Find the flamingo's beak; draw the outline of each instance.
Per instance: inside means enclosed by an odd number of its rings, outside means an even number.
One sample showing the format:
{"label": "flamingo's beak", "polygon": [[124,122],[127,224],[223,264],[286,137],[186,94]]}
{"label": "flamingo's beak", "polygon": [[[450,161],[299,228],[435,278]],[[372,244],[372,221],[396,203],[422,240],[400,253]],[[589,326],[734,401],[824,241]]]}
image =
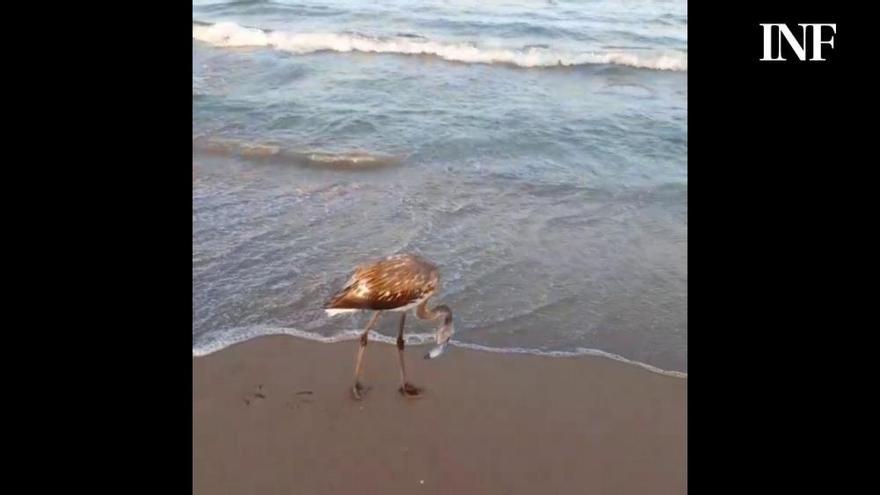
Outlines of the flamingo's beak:
{"label": "flamingo's beak", "polygon": [[427,353],[425,354],[424,359],[433,359],[439,357],[445,350],[447,346],[448,341],[433,348]]}
{"label": "flamingo's beak", "polygon": [[431,349],[424,357],[426,359],[433,359],[438,357],[445,351],[451,337],[454,332],[454,328],[451,321],[448,323],[443,325],[437,332],[436,337],[438,345]]}

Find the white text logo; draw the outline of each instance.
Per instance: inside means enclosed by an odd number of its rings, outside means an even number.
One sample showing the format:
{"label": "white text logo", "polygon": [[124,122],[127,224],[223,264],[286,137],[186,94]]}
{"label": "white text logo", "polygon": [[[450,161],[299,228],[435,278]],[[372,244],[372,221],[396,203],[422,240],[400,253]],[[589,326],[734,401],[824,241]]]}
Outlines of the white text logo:
{"label": "white text logo", "polygon": [[[799,61],[807,61],[807,47],[812,44],[812,55],[809,61],[825,61],[822,50],[824,45],[829,45],[830,49],[834,49],[834,36],[836,32],[836,24],[798,24],[801,29],[801,37],[799,41],[786,24],[760,24],[763,29],[763,57],[760,61],[786,61],[782,54],[783,38]],[[808,43],[809,39],[813,43]],[[773,56],[775,50],[776,57]],[[826,37],[822,38],[824,33]]]}

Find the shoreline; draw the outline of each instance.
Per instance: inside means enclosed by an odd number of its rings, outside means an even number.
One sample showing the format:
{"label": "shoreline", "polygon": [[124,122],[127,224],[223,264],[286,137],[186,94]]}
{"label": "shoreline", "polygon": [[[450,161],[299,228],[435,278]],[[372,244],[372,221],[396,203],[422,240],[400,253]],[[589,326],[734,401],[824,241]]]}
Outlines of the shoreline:
{"label": "shoreline", "polygon": [[283,335],[272,335],[250,339],[193,359],[193,493],[412,493],[417,490],[432,493],[685,493],[687,489],[687,381],[613,360],[587,356],[553,358],[524,354],[507,354],[454,347],[438,360],[421,360],[423,348],[407,348],[407,364],[413,383],[426,388],[424,398],[408,399],[398,395],[397,349],[390,345],[369,345],[366,353],[364,383],[372,388],[361,402],[349,396],[356,342],[348,341],[327,344]]}
{"label": "shoreline", "polygon": [[[688,379],[688,373],[684,371],[662,369],[651,364],[627,358],[620,355],[594,348],[580,348],[575,351],[543,351],[535,349],[514,347],[495,347],[479,344],[461,342],[453,338],[450,342],[451,347],[475,351],[505,355],[527,355],[550,358],[576,358],[580,357],[603,358],[637,367],[656,374],[683,379]],[[288,328],[263,328],[258,335],[247,335],[239,339],[206,346],[208,350],[197,350],[193,347],[193,358],[201,358],[254,339],[277,336],[286,336],[323,344],[335,344],[357,340],[363,329],[353,329],[344,331],[334,336],[327,337],[312,333]],[[422,334],[406,334],[406,347],[432,346],[434,333],[424,333]],[[373,331],[370,335],[370,341],[390,345],[395,345],[395,338]]]}

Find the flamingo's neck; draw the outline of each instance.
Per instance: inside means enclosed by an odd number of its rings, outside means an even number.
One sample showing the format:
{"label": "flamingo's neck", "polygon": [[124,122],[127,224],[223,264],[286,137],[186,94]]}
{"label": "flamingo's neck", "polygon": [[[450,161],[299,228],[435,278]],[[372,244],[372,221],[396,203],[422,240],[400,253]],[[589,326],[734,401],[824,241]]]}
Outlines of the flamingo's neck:
{"label": "flamingo's neck", "polygon": [[421,319],[426,320],[435,320],[444,317],[444,324],[448,325],[452,323],[452,319],[453,317],[451,309],[445,305],[439,305],[431,309],[427,308],[427,300],[416,307],[416,316]]}

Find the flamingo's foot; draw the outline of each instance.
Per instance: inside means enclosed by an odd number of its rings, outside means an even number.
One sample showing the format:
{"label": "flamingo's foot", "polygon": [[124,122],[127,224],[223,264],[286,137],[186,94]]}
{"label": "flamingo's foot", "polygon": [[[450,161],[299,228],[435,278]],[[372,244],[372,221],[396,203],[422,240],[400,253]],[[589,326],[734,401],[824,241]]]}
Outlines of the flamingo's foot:
{"label": "flamingo's foot", "polygon": [[423,389],[422,389],[411,384],[406,382],[399,388],[399,392],[403,395],[407,397],[411,397],[413,398],[422,396]]}
{"label": "flamingo's foot", "polygon": [[366,387],[358,381],[356,381],[352,388],[352,395],[355,400],[361,400],[366,394],[370,387]]}

